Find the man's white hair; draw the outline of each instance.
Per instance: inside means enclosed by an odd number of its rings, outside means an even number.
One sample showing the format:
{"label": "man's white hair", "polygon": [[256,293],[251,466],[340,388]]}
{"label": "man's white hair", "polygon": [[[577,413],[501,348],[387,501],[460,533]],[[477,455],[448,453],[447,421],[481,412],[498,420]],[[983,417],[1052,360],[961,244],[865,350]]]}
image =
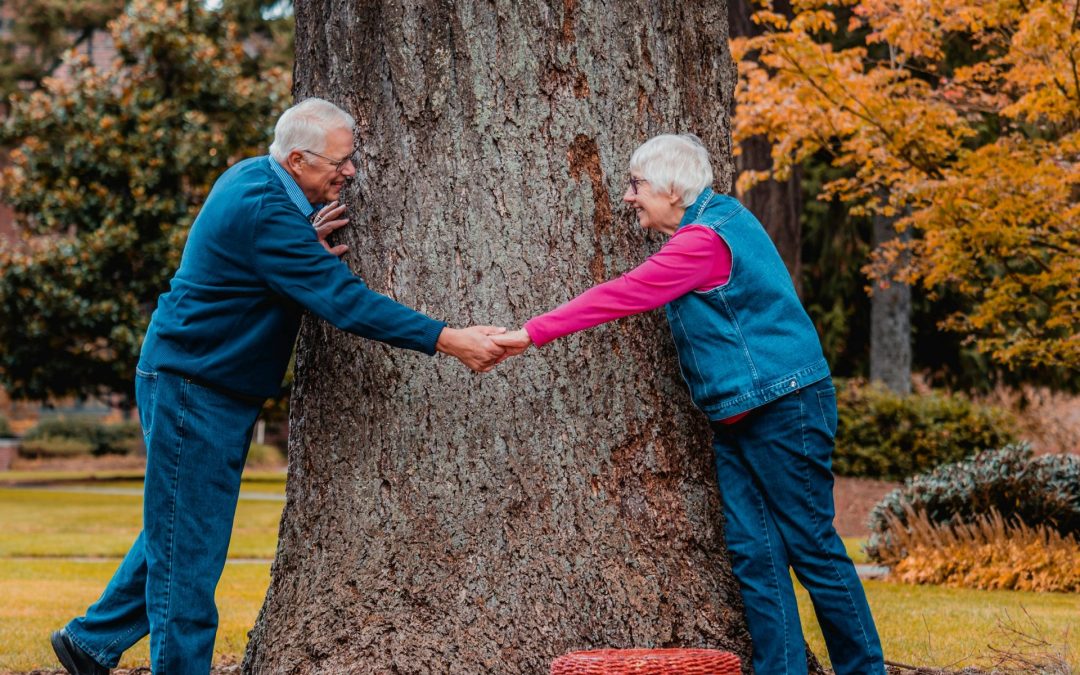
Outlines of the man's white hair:
{"label": "man's white hair", "polygon": [[355,121],[352,116],[334,104],[319,98],[309,98],[287,109],[279,118],[275,127],[275,137],[269,149],[270,155],[278,162],[284,165],[289,153],[295,150],[321,153],[325,148],[327,134],[336,129],[347,129],[351,132],[355,126]]}
{"label": "man's white hair", "polygon": [[630,159],[630,171],[647,180],[657,193],[680,195],[683,208],[690,206],[705,188],[713,183],[713,172],[709,159],[708,152],[699,138],[692,134],[665,134],[651,138],[635,150]]}

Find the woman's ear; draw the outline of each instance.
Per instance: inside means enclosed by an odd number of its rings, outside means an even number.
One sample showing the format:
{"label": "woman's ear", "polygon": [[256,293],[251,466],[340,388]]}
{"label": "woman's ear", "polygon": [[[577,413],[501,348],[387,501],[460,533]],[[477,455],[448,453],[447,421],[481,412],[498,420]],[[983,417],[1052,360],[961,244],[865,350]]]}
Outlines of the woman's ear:
{"label": "woman's ear", "polygon": [[666,196],[667,200],[671,206],[681,205],[682,201],[682,195],[678,194],[674,190],[669,188],[668,192]]}

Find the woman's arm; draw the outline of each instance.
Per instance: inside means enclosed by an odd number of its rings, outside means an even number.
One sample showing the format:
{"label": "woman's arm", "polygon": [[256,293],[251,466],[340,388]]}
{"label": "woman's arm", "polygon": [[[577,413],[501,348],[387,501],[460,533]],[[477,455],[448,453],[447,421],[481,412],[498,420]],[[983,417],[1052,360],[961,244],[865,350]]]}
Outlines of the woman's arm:
{"label": "woman's arm", "polygon": [[702,226],[688,226],[678,231],[663,248],[640,265],[622,276],[594,287],[553,310],[529,320],[522,329],[497,338],[497,342],[512,349],[524,349],[530,343],[542,345],[565,335],[623,317],[657,308],[691,291],[711,289],[727,282],[731,268],[731,254],[726,244],[712,229]]}

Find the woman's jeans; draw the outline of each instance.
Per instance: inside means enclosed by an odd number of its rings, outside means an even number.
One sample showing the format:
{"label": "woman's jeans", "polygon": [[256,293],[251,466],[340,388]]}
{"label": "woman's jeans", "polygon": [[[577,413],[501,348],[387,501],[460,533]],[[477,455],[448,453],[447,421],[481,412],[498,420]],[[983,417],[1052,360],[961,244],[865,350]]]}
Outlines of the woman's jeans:
{"label": "woman's jeans", "polygon": [[748,626],[753,642],[753,667],[758,675],[807,673],[804,641],[789,566],[809,593],[837,675],[884,673],[883,653],[860,580],[833,526],[834,509],[831,458],[837,421],[835,391],[829,377],[759,408],[734,424],[713,423],[716,466],[725,519],[726,543],[743,596]]}
{"label": "woman's jeans", "polygon": [[210,670],[218,619],[214,595],[226,558],[244,463],[260,405],[250,401],[241,401],[175,374],[137,369],[136,398],[147,449],[143,529],[103,593],[83,617],[72,620],[66,628],[73,641],[103,666],[116,667],[122,653],[149,632],[153,675],[206,674]]}

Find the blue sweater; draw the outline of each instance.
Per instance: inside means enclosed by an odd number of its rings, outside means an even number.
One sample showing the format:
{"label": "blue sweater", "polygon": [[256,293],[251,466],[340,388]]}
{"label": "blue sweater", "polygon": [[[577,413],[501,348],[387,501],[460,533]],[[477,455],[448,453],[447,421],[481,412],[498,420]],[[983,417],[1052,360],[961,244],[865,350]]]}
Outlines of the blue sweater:
{"label": "blue sweater", "polygon": [[254,397],[276,396],[298,331],[302,310],[307,309],[340,329],[396,346],[433,354],[443,324],[367,288],[340,260],[323,248],[305,214],[311,206],[290,198],[284,179],[275,173],[269,157],[246,159],[227,170],[216,182],[191,229],[179,268],[151,319],[140,357],[141,368],[169,370],[233,394]]}

